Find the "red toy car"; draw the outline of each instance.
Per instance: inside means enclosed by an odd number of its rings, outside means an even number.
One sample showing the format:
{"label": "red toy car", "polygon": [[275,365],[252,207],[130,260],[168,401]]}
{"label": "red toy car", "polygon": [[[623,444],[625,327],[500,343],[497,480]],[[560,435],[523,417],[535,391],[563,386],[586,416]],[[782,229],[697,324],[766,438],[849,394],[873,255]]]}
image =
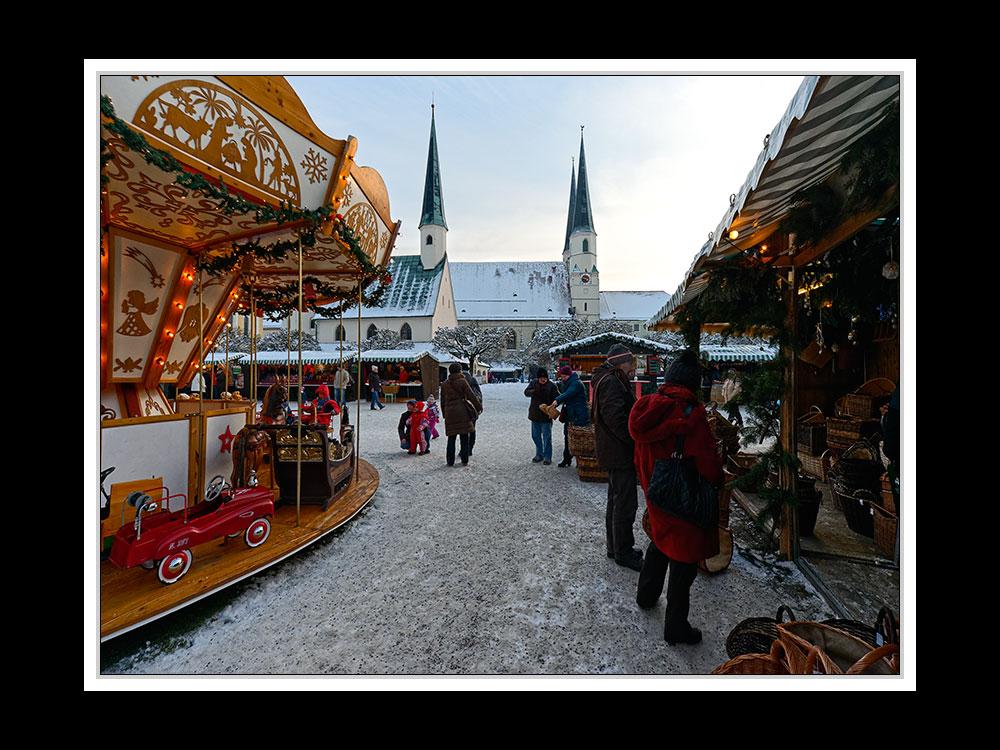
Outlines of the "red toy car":
{"label": "red toy car", "polygon": [[[120,569],[139,565],[148,569],[156,568],[159,581],[166,585],[176,583],[190,568],[193,556],[189,549],[224,535],[234,537],[243,534],[247,545],[252,548],[261,545],[269,536],[271,519],[274,513],[273,495],[268,489],[255,487],[235,489],[221,475],[213,478],[205,492],[205,500],[189,509],[184,495],[170,495],[166,488],[155,488],[148,491],[165,490],[168,494],[160,504],[143,491],[132,492],[125,501],[137,510],[134,524],[120,527],[114,538],[109,561]],[[182,510],[153,513],[161,507],[170,508],[170,501],[179,498],[184,501]]]}

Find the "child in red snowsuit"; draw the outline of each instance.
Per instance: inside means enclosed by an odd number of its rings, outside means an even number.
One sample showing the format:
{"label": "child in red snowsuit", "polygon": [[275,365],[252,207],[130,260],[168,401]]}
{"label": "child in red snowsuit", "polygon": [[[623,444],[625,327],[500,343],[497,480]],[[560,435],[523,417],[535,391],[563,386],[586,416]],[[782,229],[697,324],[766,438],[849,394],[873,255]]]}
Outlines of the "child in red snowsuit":
{"label": "child in red snowsuit", "polygon": [[417,452],[417,446],[420,450],[418,454],[423,455],[429,453],[429,449],[425,430],[429,429],[429,423],[423,402],[417,402],[414,407],[413,411],[405,423],[409,426],[410,444],[409,454],[413,454]]}

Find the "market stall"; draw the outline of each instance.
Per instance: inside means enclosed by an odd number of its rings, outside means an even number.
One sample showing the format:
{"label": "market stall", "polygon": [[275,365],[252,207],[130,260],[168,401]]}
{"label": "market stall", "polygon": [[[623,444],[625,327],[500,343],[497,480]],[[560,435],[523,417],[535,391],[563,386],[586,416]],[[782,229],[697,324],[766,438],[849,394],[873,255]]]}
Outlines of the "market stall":
{"label": "market stall", "polygon": [[440,371],[454,359],[430,345],[417,343],[410,349],[376,349],[360,352],[361,371],[358,375],[358,352],[352,353],[349,359],[353,380],[362,384],[364,398],[371,398],[367,383],[372,366],[377,367],[383,391],[391,401],[405,401],[409,399],[425,400],[430,395],[438,395],[441,380]]}
{"label": "market stall", "polygon": [[774,447],[753,456],[735,453],[727,458],[734,496],[759,518],[766,517],[780,533],[780,551],[792,560],[804,555],[840,555],[898,566],[899,456],[896,400],[902,377],[898,331],[900,323],[899,98],[899,76],[809,76],[768,139],[753,170],[668,304],[649,323],[650,329],[677,329],[694,333],[709,322],[727,321],[729,331],[765,330],[774,338],[779,355],[745,378],[743,389],[758,437],[767,437]]}
{"label": "market stall", "polygon": [[662,362],[674,350],[670,347],[652,340],[614,332],[610,332],[588,337],[550,348],[549,353],[560,367],[567,365],[580,374],[581,378],[588,388],[588,398],[592,395],[589,391],[592,371],[605,362],[611,345],[617,342],[626,346],[633,352],[636,370],[633,382],[637,397],[655,390],[658,377],[662,370]]}

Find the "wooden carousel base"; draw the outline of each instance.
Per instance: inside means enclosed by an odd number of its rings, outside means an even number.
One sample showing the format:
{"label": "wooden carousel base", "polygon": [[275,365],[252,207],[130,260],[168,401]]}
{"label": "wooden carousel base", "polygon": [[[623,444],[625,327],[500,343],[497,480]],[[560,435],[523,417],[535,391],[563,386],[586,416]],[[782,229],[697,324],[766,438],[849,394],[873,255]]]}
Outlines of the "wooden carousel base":
{"label": "wooden carousel base", "polygon": [[177,610],[254,574],[301,550],[346,523],[361,511],[374,495],[379,483],[379,474],[369,463],[360,459],[357,475],[325,510],[319,505],[302,505],[298,513],[294,503],[276,509],[269,538],[260,547],[249,549],[241,538],[215,540],[192,549],[194,558],[190,569],[182,579],[169,586],[159,583],[155,572],[141,568],[119,569],[106,560],[100,564],[100,632],[102,642]]}

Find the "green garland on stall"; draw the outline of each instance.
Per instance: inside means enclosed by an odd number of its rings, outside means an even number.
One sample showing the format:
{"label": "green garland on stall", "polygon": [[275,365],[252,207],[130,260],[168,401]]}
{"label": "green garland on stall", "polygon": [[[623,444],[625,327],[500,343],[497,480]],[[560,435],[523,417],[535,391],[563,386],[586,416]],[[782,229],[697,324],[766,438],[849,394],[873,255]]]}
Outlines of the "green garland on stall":
{"label": "green garland on stall", "polygon": [[[347,248],[362,272],[361,287],[373,290],[360,296],[363,304],[376,307],[380,304],[391,281],[388,269],[371,261],[339,214],[335,213],[330,203],[315,210],[300,209],[283,200],[278,206],[254,203],[230,192],[220,176],[217,184],[203,175],[189,171],[169,153],[152,147],[145,138],[117,117],[109,97],[101,96],[101,113],[106,118],[105,127],[121,139],[129,149],[141,155],[148,164],[175,175],[175,184],[192,191],[196,191],[217,202],[225,215],[252,214],[258,224],[304,224],[300,239],[302,246],[315,247],[316,231],[325,225],[330,226]],[[231,272],[249,256],[270,263],[280,262],[298,250],[299,242],[283,240],[267,245],[251,242],[240,245],[233,243],[230,253],[200,258],[196,266],[214,276]],[[286,315],[298,308],[298,282],[267,289],[252,288],[247,280],[240,286],[248,298],[252,297],[258,310],[265,313]],[[310,277],[303,282],[310,284],[317,297],[339,301],[337,310],[324,309],[311,300],[306,300],[304,307],[325,316],[338,315],[343,305],[356,302],[357,294],[354,289],[345,290]],[[109,181],[103,169],[112,156],[103,137],[101,143],[102,185]]]}

